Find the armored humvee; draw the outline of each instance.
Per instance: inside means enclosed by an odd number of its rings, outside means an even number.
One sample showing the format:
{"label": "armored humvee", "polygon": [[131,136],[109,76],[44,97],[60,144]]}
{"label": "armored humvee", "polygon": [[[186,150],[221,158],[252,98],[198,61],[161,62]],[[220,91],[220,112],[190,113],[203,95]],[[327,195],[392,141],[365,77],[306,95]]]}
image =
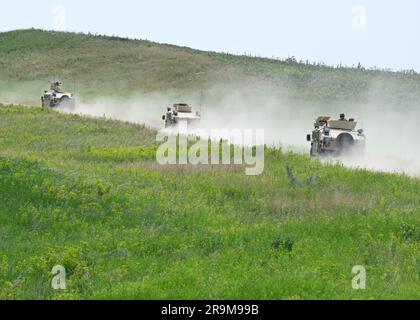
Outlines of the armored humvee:
{"label": "armored humvee", "polygon": [[168,106],[166,114],[163,115],[161,119],[165,121],[165,128],[175,126],[181,121],[186,121],[188,125],[199,125],[201,118],[200,112],[193,112],[192,107],[187,104],[183,103],[173,104],[172,108]]}
{"label": "armored humvee", "polygon": [[75,108],[75,99],[73,94],[69,92],[63,92],[60,87],[61,83],[59,82],[52,82],[49,90],[44,90],[44,94],[41,98],[42,106],[45,107],[50,107],[52,108],[59,107]]}
{"label": "armored humvee", "polygon": [[339,120],[332,120],[331,117],[325,116],[319,116],[316,120],[312,134],[307,135],[307,141],[311,143],[311,149],[310,154],[312,157],[319,156],[328,156],[326,155],[338,156],[346,152],[352,151],[361,152],[364,150],[366,137],[365,137],[363,129],[356,130],[357,122],[353,119],[346,120],[345,114],[341,114]]}

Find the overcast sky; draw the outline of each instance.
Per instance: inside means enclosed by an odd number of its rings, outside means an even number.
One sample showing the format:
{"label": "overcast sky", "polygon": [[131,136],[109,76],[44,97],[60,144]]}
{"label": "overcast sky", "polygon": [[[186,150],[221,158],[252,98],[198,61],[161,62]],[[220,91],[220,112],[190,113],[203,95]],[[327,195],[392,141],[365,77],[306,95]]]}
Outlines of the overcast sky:
{"label": "overcast sky", "polygon": [[371,67],[375,66],[396,69],[414,69],[420,72],[420,0],[412,0],[274,0],[155,0],[151,1],[121,0],[117,1],[81,0],[0,0],[0,31],[28,28],[58,29],[124,36],[180,45],[201,49],[234,53],[247,53],[269,57],[283,57],[294,56],[299,59],[314,61],[321,61],[334,65],[341,63],[351,65],[361,62],[365,66]]}

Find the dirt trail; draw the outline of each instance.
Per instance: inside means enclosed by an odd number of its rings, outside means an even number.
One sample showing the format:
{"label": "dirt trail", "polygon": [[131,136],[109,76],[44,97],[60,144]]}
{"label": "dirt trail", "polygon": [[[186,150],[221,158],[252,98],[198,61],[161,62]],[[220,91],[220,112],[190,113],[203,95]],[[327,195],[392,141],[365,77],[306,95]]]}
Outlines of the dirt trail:
{"label": "dirt trail", "polygon": [[[404,172],[413,176],[420,176],[420,151],[418,139],[418,124],[420,117],[420,108],[408,108],[402,113],[394,106],[384,106],[371,101],[359,104],[346,103],[326,106],[319,104],[299,103],[284,99],[278,94],[273,94],[263,88],[253,88],[249,90],[244,89],[232,93],[208,92],[206,97],[217,97],[216,101],[208,98],[202,102],[203,108],[199,108],[200,102],[195,98],[185,97],[184,101],[191,102],[197,111],[201,109],[202,117],[201,127],[205,130],[218,129],[265,129],[265,144],[272,146],[278,146],[309,154],[309,145],[306,141],[306,135],[312,131],[314,119],[320,115],[338,116],[342,112],[359,120],[358,127],[363,128],[367,136],[367,145],[365,154],[361,157],[340,159],[345,166],[366,168],[373,170],[391,172]],[[169,103],[166,95],[150,94],[123,100],[115,99],[102,99],[87,103],[79,103],[73,112],[81,114],[96,116],[104,116],[120,120],[144,124],[154,128],[162,128],[163,124],[161,117]]]}

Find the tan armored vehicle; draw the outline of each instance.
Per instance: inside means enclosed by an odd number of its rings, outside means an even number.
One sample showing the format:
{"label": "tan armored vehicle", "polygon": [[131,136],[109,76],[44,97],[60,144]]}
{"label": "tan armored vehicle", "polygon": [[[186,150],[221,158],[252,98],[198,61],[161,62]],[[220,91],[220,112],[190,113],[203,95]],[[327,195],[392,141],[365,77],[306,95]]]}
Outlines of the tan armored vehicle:
{"label": "tan armored vehicle", "polygon": [[314,129],[311,135],[307,135],[307,141],[311,143],[311,149],[310,154],[312,157],[319,156],[326,156],[330,155],[334,156],[338,156],[346,152],[361,152],[364,150],[366,138],[362,129],[356,130],[357,124],[354,119],[347,120],[344,114],[341,114],[339,120],[332,120],[331,117],[324,116],[318,117],[314,125]]}
{"label": "tan armored vehicle", "polygon": [[192,107],[187,104],[183,103],[173,104],[172,108],[168,106],[166,114],[161,117],[165,122],[165,129],[172,126],[176,126],[179,122],[184,121],[189,125],[197,125],[200,123],[201,117],[199,112],[193,112]]}
{"label": "tan armored vehicle", "polygon": [[75,99],[72,93],[62,91],[60,87],[61,83],[59,82],[52,82],[49,90],[44,90],[44,94],[41,98],[42,106],[45,107],[49,107],[54,108],[59,106],[61,107],[74,108],[75,104]]}

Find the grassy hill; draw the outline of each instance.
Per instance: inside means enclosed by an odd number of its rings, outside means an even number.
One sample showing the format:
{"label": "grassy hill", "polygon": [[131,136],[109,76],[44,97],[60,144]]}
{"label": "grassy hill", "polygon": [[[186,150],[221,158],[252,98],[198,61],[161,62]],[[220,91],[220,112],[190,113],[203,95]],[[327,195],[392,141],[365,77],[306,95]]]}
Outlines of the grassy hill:
{"label": "grassy hill", "polygon": [[78,95],[85,99],[91,99],[100,95],[125,96],[140,92],[159,92],[176,91],[193,94],[199,91],[206,92],[217,84],[219,91],[235,90],[239,87],[270,87],[272,91],[281,92],[283,96],[294,99],[333,105],[341,101],[363,101],[373,97],[380,103],[410,106],[417,104],[420,97],[420,76],[412,71],[402,72],[389,72],[377,70],[366,70],[360,66],[353,68],[339,66],[334,68],[319,63],[297,62],[293,57],[284,60],[250,57],[202,51],[141,40],[130,40],[121,38],[71,33],[51,32],[31,29],[0,33],[0,97],[7,97],[10,102],[19,102],[38,105],[39,96],[51,80],[60,78],[71,91],[75,86]]}
{"label": "grassy hill", "polygon": [[[242,166],[159,166],[155,161],[156,131],[145,126],[106,119],[63,114],[52,110],[0,104],[0,299],[92,299],[97,298],[152,299],[320,299],[419,298],[420,181],[406,176],[347,169],[339,165],[324,165],[305,156],[270,148],[265,151],[265,172],[260,176],[246,176]],[[207,52],[141,40],[36,30],[20,30],[0,34],[0,101],[37,105],[41,94],[50,80],[60,78],[71,91],[75,79],[78,99],[83,100],[95,99],[103,95],[110,97],[129,97],[140,93],[197,99],[201,94],[208,101],[228,92],[252,92],[243,98],[259,108],[257,91],[266,90],[291,101],[294,109],[327,104],[334,113],[340,103],[367,103],[371,101],[403,113],[417,107],[420,96],[420,75],[412,72],[392,72],[341,67],[333,68],[321,64],[299,63],[292,58],[280,60]],[[51,268],[59,263],[67,269],[67,291],[51,290]],[[357,264],[367,268],[367,289],[358,291],[351,289],[352,269]],[[303,113],[294,110],[300,119]]]}
{"label": "grassy hill", "polygon": [[[280,299],[327,298],[365,299],[376,298],[419,298],[419,247],[420,181],[403,176],[346,169],[340,166],[326,166],[302,156],[273,149],[266,149],[265,172],[262,176],[247,177],[241,167],[207,166],[158,166],[155,160],[155,132],[142,126],[99,118],[91,118],[61,114],[51,110],[13,106],[0,106],[0,299],[157,298],[244,298]],[[51,268],[59,263],[67,268],[67,292],[51,290]],[[367,268],[367,290],[358,291],[351,289],[352,269],[357,264]],[[316,178],[307,181],[309,172]]]}

